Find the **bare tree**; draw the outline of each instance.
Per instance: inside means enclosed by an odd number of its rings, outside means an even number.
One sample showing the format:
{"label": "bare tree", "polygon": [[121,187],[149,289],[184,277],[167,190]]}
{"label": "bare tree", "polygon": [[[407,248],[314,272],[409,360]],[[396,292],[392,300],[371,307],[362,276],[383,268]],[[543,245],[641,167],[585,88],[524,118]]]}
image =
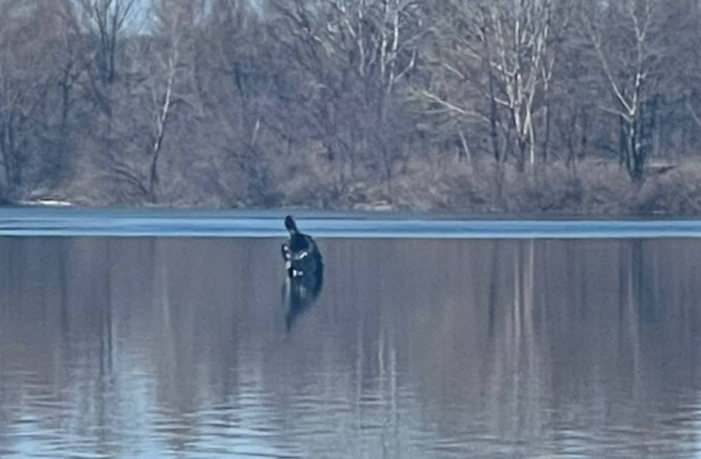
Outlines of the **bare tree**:
{"label": "bare tree", "polygon": [[[88,41],[90,52],[86,57],[90,58],[92,64],[88,67],[89,73],[89,78],[82,82],[86,93],[92,103],[108,118],[112,116],[114,108],[114,84],[119,72],[120,57],[126,47],[128,26],[135,15],[136,5],[136,0],[72,0],[76,3]],[[106,131],[102,135],[109,136],[114,135],[111,131],[114,127],[109,120],[106,124]],[[121,63],[125,61],[122,55]]]}
{"label": "bare tree", "polygon": [[128,23],[132,17],[135,9],[136,0],[75,0],[81,9],[89,32],[95,48],[95,65],[99,80],[104,84],[113,83],[116,76],[116,66],[120,43],[124,37]]}
{"label": "bare tree", "polygon": [[486,109],[475,111],[476,106],[469,96],[463,102],[451,101],[457,93],[441,95],[431,90],[424,90],[420,93],[430,102],[442,107],[443,111],[462,117],[480,116],[488,122],[494,157],[499,161],[502,157],[498,141],[499,129],[503,131],[507,147],[516,144],[519,164],[536,164],[537,119],[538,111],[548,107],[543,103],[550,88],[555,62],[555,53],[551,45],[554,23],[554,0],[504,0],[484,2],[476,0],[465,2],[452,2],[452,16],[445,17],[448,23],[442,26],[440,42],[449,44],[436,58],[436,67],[458,81],[469,82],[487,99]]}
{"label": "bare tree", "polygon": [[203,0],[195,2],[188,0],[154,0],[151,11],[151,16],[154,35],[142,50],[147,61],[143,62],[140,71],[143,87],[149,99],[149,110],[151,121],[150,132],[151,144],[149,149],[148,188],[150,199],[154,202],[158,201],[159,171],[159,164],[168,127],[174,114],[175,107],[185,105],[191,108],[197,106],[197,102],[194,98],[193,82],[194,36],[198,23],[202,18],[206,2]]}
{"label": "bare tree", "polygon": [[[698,36],[701,14],[699,0],[629,0],[578,2],[565,0],[131,0],[0,0],[0,199],[21,200],[32,194],[82,193],[95,202],[133,204],[282,205],[353,205],[359,202],[411,203],[414,198],[450,206],[465,200],[486,208],[518,208],[529,194],[556,196],[538,202],[556,209],[560,202],[584,202],[587,186],[600,185],[590,172],[618,158],[623,171],[610,170],[611,178],[628,176],[638,184],[650,171],[671,170],[656,160],[677,161],[679,170],[701,146],[701,41]],[[484,158],[495,161],[494,174],[479,175]],[[514,175],[506,172],[534,167],[538,174]],[[447,157],[470,166],[451,170]],[[540,193],[550,180],[559,180],[551,193]],[[644,200],[658,182],[657,178],[639,197]],[[568,165],[563,173],[558,160]]]}
{"label": "bare tree", "polygon": [[606,106],[601,108],[620,119],[620,154],[621,162],[634,180],[638,181],[643,178],[649,149],[645,107],[655,87],[654,67],[659,60],[660,50],[660,33],[656,29],[662,12],[659,6],[659,0],[622,0],[608,5],[593,5],[585,12],[591,41],[598,58],[608,89],[612,96],[613,106]]}
{"label": "bare tree", "polygon": [[341,158],[340,181],[345,182],[346,177],[355,177],[358,162],[369,157],[379,162],[389,187],[392,174],[393,142],[385,137],[393,129],[387,125],[389,111],[395,101],[395,87],[415,68],[420,42],[426,31],[422,19],[423,0],[320,0],[316,2],[269,0],[268,4],[276,15],[276,36],[291,52],[300,68],[312,79],[307,89],[314,95],[312,100],[314,120],[330,161]]}
{"label": "bare tree", "polygon": [[551,0],[532,0],[515,2],[509,0],[493,3],[489,9],[488,25],[493,29],[496,56],[489,64],[495,72],[502,97],[497,97],[496,102],[506,107],[518,149],[520,163],[535,164],[536,134],[534,125],[537,98],[543,95],[548,88],[552,73],[553,58],[547,54],[551,24],[552,4]]}
{"label": "bare tree", "polygon": [[70,135],[68,127],[69,116],[75,101],[73,95],[75,83],[84,70],[83,50],[72,5],[68,0],[53,1],[36,1],[28,5],[18,1],[0,3],[0,133],[0,151],[4,176],[2,182],[2,193],[5,197],[20,192],[27,178],[34,184],[60,180],[68,166],[67,148]]}

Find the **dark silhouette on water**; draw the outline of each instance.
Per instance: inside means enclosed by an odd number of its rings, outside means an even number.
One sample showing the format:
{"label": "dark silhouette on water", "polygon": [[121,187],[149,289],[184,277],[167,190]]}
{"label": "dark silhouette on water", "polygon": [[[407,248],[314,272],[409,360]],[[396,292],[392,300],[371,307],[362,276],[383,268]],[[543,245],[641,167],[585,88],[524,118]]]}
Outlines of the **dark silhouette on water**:
{"label": "dark silhouette on water", "polygon": [[292,328],[294,322],[299,316],[303,312],[307,310],[314,304],[322,290],[323,284],[323,264],[315,272],[299,277],[286,277],[283,287],[283,302],[287,311],[285,319],[286,327],[288,331]]}
{"label": "dark silhouette on water", "polygon": [[290,330],[296,318],[314,303],[322,290],[323,283],[324,267],[321,254],[317,245],[311,236],[300,233],[292,216],[286,216],[285,225],[290,234],[289,240],[282,244],[282,254],[287,274],[283,287],[283,302],[287,311],[285,322],[288,330]]}
{"label": "dark silhouette on water", "polygon": [[311,274],[324,267],[321,254],[315,242],[311,236],[300,233],[294,220],[290,215],[285,218],[285,225],[290,235],[288,241],[282,244],[282,255],[285,262],[285,266],[289,277],[294,278]]}

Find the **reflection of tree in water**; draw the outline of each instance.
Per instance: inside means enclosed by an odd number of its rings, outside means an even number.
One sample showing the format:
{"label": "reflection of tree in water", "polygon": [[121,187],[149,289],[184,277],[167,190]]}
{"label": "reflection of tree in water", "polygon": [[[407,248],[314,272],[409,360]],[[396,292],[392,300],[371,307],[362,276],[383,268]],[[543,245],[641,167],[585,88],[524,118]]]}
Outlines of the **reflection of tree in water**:
{"label": "reflection of tree in water", "polygon": [[321,264],[313,273],[294,278],[287,276],[283,285],[283,302],[287,312],[285,320],[287,329],[291,330],[292,326],[299,315],[313,305],[322,290],[323,284],[324,268]]}
{"label": "reflection of tree in water", "polygon": [[[407,311],[411,340],[397,347],[409,346],[412,367],[421,378],[422,400],[439,400],[436,428],[446,439],[457,439],[480,432],[489,437],[523,441],[523,456],[569,454],[568,435],[594,437],[591,447],[602,457],[642,457],[646,449],[656,452],[655,457],[675,455],[675,440],[698,413],[670,420],[669,413],[691,413],[688,397],[676,390],[701,379],[696,348],[699,338],[691,332],[701,321],[695,307],[701,291],[696,279],[701,273],[698,255],[701,246],[675,241],[631,240],[573,241],[522,241],[453,242],[451,252],[466,248],[460,256],[447,252],[439,242],[429,246],[440,262],[425,263],[429,256],[405,242],[402,253],[412,253],[422,264],[401,278],[401,284],[413,286],[404,290],[399,284],[386,288],[402,296],[402,311]],[[614,439],[620,449],[618,456],[595,443]],[[464,288],[453,279],[453,274],[470,288]],[[432,284],[444,287],[431,291]],[[399,352],[400,369],[404,352]],[[403,259],[401,266],[412,265]],[[423,292],[433,292],[427,299]],[[626,429],[626,435],[615,429]]]}
{"label": "reflection of tree in water", "polygon": [[[587,448],[592,457],[676,457],[696,446],[698,384],[701,379],[701,316],[698,306],[701,295],[701,243],[675,240],[601,241],[335,241],[326,248],[334,270],[326,279],[299,278],[284,285],[285,313],[280,312],[279,271],[269,269],[279,263],[271,241],[177,240],[0,240],[0,363],[13,362],[52,393],[57,406],[73,407],[53,417],[43,389],[37,393],[29,380],[14,377],[9,365],[0,368],[0,444],[12,441],[12,428],[30,408],[43,416],[43,427],[63,432],[67,422],[81,432],[100,426],[99,444],[119,446],[122,435],[129,434],[137,447],[150,440],[125,422],[141,415],[131,400],[137,392],[150,412],[160,413],[157,427],[164,443],[173,452],[193,448],[202,437],[200,426],[207,425],[224,440],[232,425],[271,431],[290,457],[373,457],[378,450],[388,457],[469,457],[474,448],[477,457],[563,457]],[[283,313],[289,327],[318,300],[323,282],[324,312],[284,347],[279,342]],[[331,422],[341,427],[310,436],[304,434]],[[339,454],[332,454],[345,439],[350,446]],[[143,381],[153,381],[153,388],[143,393]]]}
{"label": "reflection of tree in water", "polygon": [[[505,243],[495,256],[493,272],[507,274],[492,280],[492,300],[485,329],[490,330],[485,385],[485,401],[491,413],[502,413],[495,426],[503,436],[532,439],[578,431],[603,438],[616,438],[625,454],[654,450],[662,457],[675,450],[675,444],[661,439],[678,437],[681,422],[665,420],[665,413],[685,411],[689,400],[678,392],[668,390],[670,384],[681,388],[698,378],[693,367],[697,357],[692,350],[697,339],[684,330],[690,298],[699,298],[693,277],[682,269],[693,264],[691,256],[679,256],[686,246],[665,241],[638,241],[526,241],[510,246]],[[614,429],[625,425],[629,432],[622,436]],[[513,261],[503,255],[505,248]],[[690,289],[694,292],[683,298]]]}

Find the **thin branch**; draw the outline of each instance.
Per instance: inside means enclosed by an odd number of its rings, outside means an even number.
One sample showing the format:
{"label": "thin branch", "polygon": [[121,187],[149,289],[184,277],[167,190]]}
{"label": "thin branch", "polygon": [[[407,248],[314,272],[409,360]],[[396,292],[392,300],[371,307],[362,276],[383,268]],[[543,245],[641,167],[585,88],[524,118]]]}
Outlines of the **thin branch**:
{"label": "thin branch", "polygon": [[466,116],[470,116],[472,112],[468,112],[467,110],[457,106],[429,92],[425,90],[418,92],[428,99],[439,104],[443,106],[449,110]]}
{"label": "thin branch", "polygon": [[685,104],[693,119],[700,128],[701,126],[701,118],[697,112],[695,110],[691,104],[688,98],[686,99]]}

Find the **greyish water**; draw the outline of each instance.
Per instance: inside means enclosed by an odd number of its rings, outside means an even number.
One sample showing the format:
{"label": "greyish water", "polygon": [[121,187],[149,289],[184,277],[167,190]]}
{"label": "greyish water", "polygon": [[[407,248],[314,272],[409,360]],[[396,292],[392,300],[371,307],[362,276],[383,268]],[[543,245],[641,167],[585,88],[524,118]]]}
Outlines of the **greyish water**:
{"label": "greyish water", "polygon": [[456,239],[322,238],[319,242],[327,264],[317,296],[286,287],[277,238],[0,237],[0,458],[468,458],[701,458],[701,239]]}

